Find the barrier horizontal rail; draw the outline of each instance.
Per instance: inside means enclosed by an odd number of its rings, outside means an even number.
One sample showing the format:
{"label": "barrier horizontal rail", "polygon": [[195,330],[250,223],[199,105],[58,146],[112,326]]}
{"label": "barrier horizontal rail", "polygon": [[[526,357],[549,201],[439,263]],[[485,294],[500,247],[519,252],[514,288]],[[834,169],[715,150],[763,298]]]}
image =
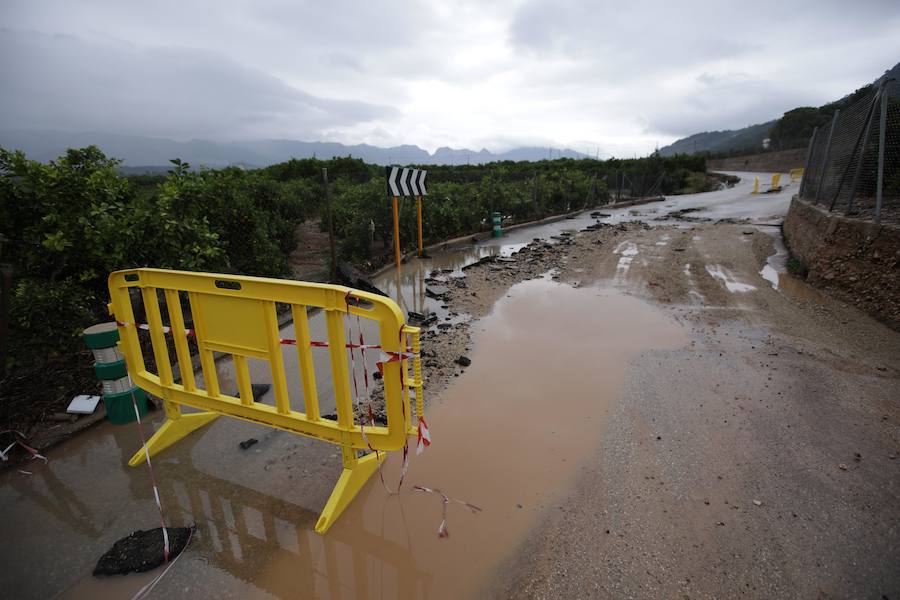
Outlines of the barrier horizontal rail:
{"label": "barrier horizontal rail", "polygon": [[[418,426],[413,426],[409,389],[415,390],[417,417],[423,416],[419,329],[405,325],[401,309],[388,298],[340,286],[254,277],[149,269],[134,269],[114,272],[109,276],[110,308],[119,328],[119,344],[135,385],[163,399],[167,420],[146,444],[151,457],[222,414],[340,445],[344,469],[315,529],[321,533],[326,531],[384,459],[382,452],[406,449],[409,435],[419,436]],[[347,349],[378,349],[382,354],[379,366],[383,374],[386,426],[356,422],[351,396]],[[312,347],[328,348],[337,420],[327,419],[320,414]],[[257,402],[253,397],[247,358],[267,361],[271,369],[274,405]],[[289,396],[281,345],[295,345],[303,394],[304,411],[294,409]],[[345,319],[351,315],[378,323],[380,344],[348,343]],[[221,393],[215,365],[215,352],[232,355],[237,383],[237,396]],[[307,307],[323,309],[327,328],[327,341],[311,340]],[[298,339],[280,337],[276,307],[279,303],[291,307]],[[156,372],[148,370],[137,331],[147,330]],[[198,385],[192,365],[188,339],[197,345],[203,377],[203,386]],[[147,323],[137,323],[132,297],[136,290],[142,302]],[[172,342],[181,380],[175,383],[168,340]],[[188,306],[194,327],[186,327],[182,303]],[[138,451],[128,464],[136,467],[143,459],[143,453]],[[164,301],[168,324],[164,324],[160,301]],[[183,414],[182,406],[204,411]],[[359,450],[377,451],[360,458]],[[410,361],[413,367],[413,378],[408,376]]]}

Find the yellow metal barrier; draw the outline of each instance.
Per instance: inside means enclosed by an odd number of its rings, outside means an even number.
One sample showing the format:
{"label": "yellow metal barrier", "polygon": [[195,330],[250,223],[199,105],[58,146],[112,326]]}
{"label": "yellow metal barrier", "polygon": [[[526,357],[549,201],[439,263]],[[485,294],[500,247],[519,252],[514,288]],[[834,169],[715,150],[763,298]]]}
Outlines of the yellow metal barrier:
{"label": "yellow metal barrier", "polygon": [[776,191],[780,190],[780,181],[781,173],[775,173],[772,175],[772,179],[770,187],[770,191]]}
{"label": "yellow metal barrier", "polygon": [[[344,469],[316,525],[316,532],[324,533],[358,493],[386,455],[373,452],[360,458],[359,450],[393,451],[405,447],[408,435],[417,435],[410,408],[410,388],[415,390],[417,418],[423,415],[419,329],[405,325],[401,309],[388,298],[340,286],[263,278],[137,268],[110,274],[111,311],[119,324],[120,345],[134,384],[163,399],[167,420],[146,443],[152,456],[221,415],[234,417],[330,442],[341,446]],[[389,358],[382,363],[387,427],[355,423],[351,394],[344,321],[347,313],[375,321],[379,326],[380,348]],[[289,396],[275,303],[289,305],[294,319],[299,370],[302,382],[304,411],[296,410]],[[328,346],[337,421],[321,417],[311,345]],[[275,406],[253,400],[247,358],[267,360],[271,369]],[[239,396],[221,394],[215,365],[215,351],[232,355]],[[327,343],[311,340],[306,307],[323,308],[327,327]],[[156,372],[147,369],[137,329],[148,329]],[[203,373],[203,388],[194,377],[188,339],[195,340]],[[136,323],[132,300],[132,289],[138,289],[148,324]],[[170,334],[182,381],[175,383],[166,335]],[[182,306],[185,293],[194,327],[186,330]],[[134,467],[143,461],[143,451],[137,452],[128,463]],[[164,324],[159,299],[164,299],[169,325]],[[204,412],[182,413],[181,406],[199,409]],[[410,358],[414,377],[408,378]]]}
{"label": "yellow metal barrier", "polygon": [[801,180],[804,172],[804,168],[795,168],[791,169],[789,173],[791,182],[795,182]]}
{"label": "yellow metal barrier", "polygon": [[751,194],[755,195],[759,194],[759,177],[755,177],[753,190]]}

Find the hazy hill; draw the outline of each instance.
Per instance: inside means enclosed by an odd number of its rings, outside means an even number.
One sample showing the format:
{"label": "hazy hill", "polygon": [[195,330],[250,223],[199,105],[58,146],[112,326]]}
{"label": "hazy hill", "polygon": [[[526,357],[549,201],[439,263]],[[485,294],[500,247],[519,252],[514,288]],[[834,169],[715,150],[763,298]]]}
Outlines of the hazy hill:
{"label": "hazy hill", "polygon": [[724,153],[738,150],[753,149],[758,150],[762,148],[764,139],[768,136],[770,130],[778,120],[768,122],[750,126],[742,129],[707,132],[698,133],[679,140],[670,145],[663,147],[658,151],[664,156],[671,156],[679,153],[692,154],[699,152]]}
{"label": "hazy hill", "polygon": [[888,79],[900,80],[900,62],[870,84],[858,89],[838,100],[819,107],[799,107],[788,111],[779,119],[741,129],[698,133],[681,139],[659,150],[660,154],[668,156],[680,153],[692,154],[699,152],[708,152],[716,154],[754,153],[764,151],[763,140],[769,137],[770,143],[767,150],[783,150],[805,147],[815,126],[827,125],[836,109],[848,106],[869,92],[871,88]]}
{"label": "hazy hill", "polygon": [[[179,158],[196,166],[221,167],[231,165],[262,167],[296,158],[328,158],[352,156],[374,164],[477,164],[502,160],[533,161],[547,159],[551,150],[545,147],[522,147],[499,153],[493,153],[484,149],[479,151],[441,147],[433,155],[413,144],[383,148],[366,144],[350,145],[328,142],[310,142],[277,139],[227,143],[204,140],[177,141],[169,139],[95,132],[73,133],[53,131],[18,130],[0,132],[0,147],[23,150],[30,158],[41,161],[49,161],[63,154],[67,148],[97,145],[109,156],[120,158],[132,172],[169,164],[170,159]],[[552,149],[553,157],[579,158],[585,156],[575,151]]]}

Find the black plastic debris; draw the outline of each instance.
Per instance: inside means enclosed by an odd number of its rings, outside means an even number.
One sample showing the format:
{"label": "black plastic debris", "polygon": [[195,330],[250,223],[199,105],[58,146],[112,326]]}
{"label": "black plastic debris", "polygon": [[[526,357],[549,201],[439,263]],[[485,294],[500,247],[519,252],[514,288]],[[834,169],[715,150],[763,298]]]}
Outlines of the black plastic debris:
{"label": "black plastic debris", "polygon": [[[110,550],[101,556],[93,572],[93,576],[120,575],[135,572],[143,572],[151,570],[164,563],[164,541],[162,527],[153,529],[135,531],[115,542]],[[169,561],[173,559],[186,547],[192,528],[186,527],[167,527],[169,542]]]}
{"label": "black plastic debris", "polygon": [[252,394],[254,401],[259,402],[262,397],[268,392],[270,388],[270,384],[251,384],[251,388]]}
{"label": "black plastic debris", "polygon": [[239,445],[242,450],[246,450],[255,444],[258,443],[258,440],[254,438],[250,438],[246,440],[239,443]]}

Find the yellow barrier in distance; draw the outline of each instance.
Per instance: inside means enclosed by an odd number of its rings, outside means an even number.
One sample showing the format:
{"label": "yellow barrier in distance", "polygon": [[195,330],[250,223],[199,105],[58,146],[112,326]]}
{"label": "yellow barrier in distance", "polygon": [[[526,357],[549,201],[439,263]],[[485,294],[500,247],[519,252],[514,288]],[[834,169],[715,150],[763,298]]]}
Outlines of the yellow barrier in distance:
{"label": "yellow barrier in distance", "polygon": [[755,177],[753,190],[751,194],[755,195],[759,194],[759,177]]}
{"label": "yellow barrier in distance", "polygon": [[772,179],[770,187],[770,191],[776,191],[780,190],[780,181],[781,173],[775,173],[772,175]]}
{"label": "yellow barrier in distance", "polygon": [[804,172],[804,168],[794,168],[789,171],[790,181],[795,182],[801,180]]}
{"label": "yellow barrier in distance", "polygon": [[[406,326],[400,308],[386,297],[340,286],[262,278],[141,268],[115,272],[110,275],[111,312],[119,323],[120,345],[129,373],[136,385],[163,399],[167,420],[147,442],[151,457],[222,414],[340,445],[344,469],[315,527],[322,534],[330,527],[378,467],[386,455],[373,452],[360,458],[359,450],[397,451],[405,446],[408,435],[417,435],[410,408],[410,389],[415,390],[416,417],[424,415],[418,328]],[[394,360],[383,361],[384,396],[387,427],[355,423],[351,394],[344,318],[349,313],[378,323],[381,351]],[[306,307],[316,307],[324,310],[337,421],[321,417]],[[304,411],[295,410],[289,397],[275,303],[289,305],[294,318],[298,365],[302,383]],[[253,400],[247,358],[266,360],[271,368],[274,406]],[[156,370],[148,370],[142,351],[132,301],[133,288],[140,292]],[[237,397],[221,393],[215,365],[215,352],[232,355],[238,391]],[[188,338],[193,337],[199,353],[205,389],[198,385],[193,373]],[[175,383],[167,335],[171,335],[181,381]],[[188,305],[194,329],[186,330],[182,304]],[[128,462],[133,467],[144,459],[142,449]],[[168,324],[164,324],[159,299],[164,298]],[[199,409],[204,412],[182,413],[181,406]],[[408,379],[409,361],[413,362],[413,377]]]}

